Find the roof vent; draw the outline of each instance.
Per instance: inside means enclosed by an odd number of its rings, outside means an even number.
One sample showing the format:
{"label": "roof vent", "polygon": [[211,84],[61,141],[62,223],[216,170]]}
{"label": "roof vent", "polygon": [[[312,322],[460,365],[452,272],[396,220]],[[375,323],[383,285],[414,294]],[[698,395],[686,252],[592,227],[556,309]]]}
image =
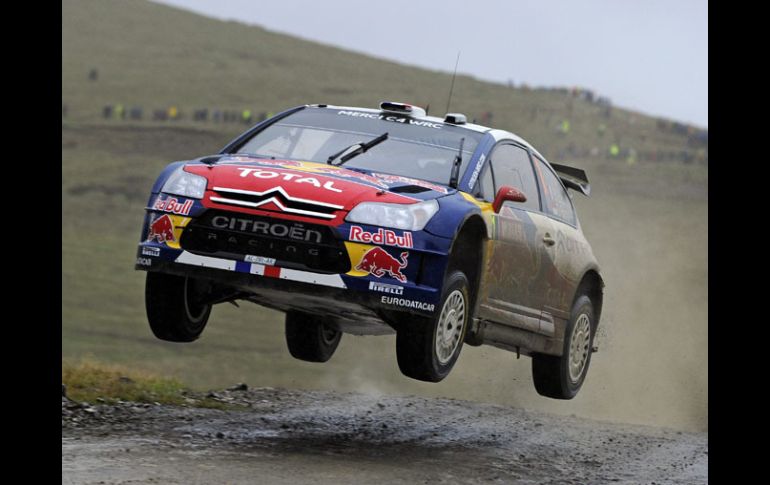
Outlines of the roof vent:
{"label": "roof vent", "polygon": [[467,119],[466,115],[459,113],[448,113],[445,117],[444,122],[452,124],[461,125],[467,123]]}
{"label": "roof vent", "polygon": [[384,111],[392,112],[396,113],[410,115],[408,116],[422,117],[426,116],[426,112],[423,108],[416,106],[403,103],[385,101],[380,103],[380,109]]}

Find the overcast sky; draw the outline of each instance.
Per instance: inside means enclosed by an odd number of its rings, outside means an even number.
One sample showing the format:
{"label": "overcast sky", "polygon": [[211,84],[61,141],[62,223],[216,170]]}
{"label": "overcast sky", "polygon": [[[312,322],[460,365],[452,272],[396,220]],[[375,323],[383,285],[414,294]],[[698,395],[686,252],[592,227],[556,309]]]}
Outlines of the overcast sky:
{"label": "overcast sky", "polygon": [[413,65],[452,72],[457,54],[461,52],[459,72],[487,80],[535,86],[582,86],[609,97],[615,105],[708,127],[708,0],[552,0],[516,1],[494,0],[389,0],[383,2],[354,0],[288,0],[270,1],[236,0],[156,0],[218,18],[259,25],[268,29]]}

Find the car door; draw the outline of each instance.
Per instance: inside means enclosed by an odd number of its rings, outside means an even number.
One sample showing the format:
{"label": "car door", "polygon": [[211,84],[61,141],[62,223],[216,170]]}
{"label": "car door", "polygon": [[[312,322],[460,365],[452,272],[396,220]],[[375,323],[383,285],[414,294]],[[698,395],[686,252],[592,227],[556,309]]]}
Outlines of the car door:
{"label": "car door", "polygon": [[511,142],[502,142],[493,149],[486,167],[480,178],[476,195],[490,203],[501,186],[511,186],[520,190],[528,199],[522,203],[506,201],[498,213],[491,216],[492,233],[487,251],[485,274],[477,313],[480,318],[541,333],[541,310],[544,302],[543,294],[546,269],[542,268],[543,260],[547,258],[542,240],[551,228],[549,219],[541,213],[541,204],[536,177],[528,151],[524,148]]}
{"label": "car door", "polygon": [[580,269],[581,254],[590,251],[578,227],[578,222],[572,201],[557,174],[536,154],[532,154],[538,183],[541,188],[541,203],[550,225],[549,238],[542,263],[543,270],[540,274],[542,291],[542,304],[541,327],[548,328],[553,327],[553,315],[562,318],[569,318],[573,297],[581,276]]}

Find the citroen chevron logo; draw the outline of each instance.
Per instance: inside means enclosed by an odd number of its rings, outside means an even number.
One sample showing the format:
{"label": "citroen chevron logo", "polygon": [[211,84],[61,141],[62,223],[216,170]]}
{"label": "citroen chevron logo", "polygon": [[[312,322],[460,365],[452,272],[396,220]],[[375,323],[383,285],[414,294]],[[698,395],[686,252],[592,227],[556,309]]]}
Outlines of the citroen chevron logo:
{"label": "citroen chevron logo", "polygon": [[265,197],[264,199],[255,201],[236,199],[224,197],[211,197],[211,201],[226,204],[257,208],[261,206],[273,202],[281,211],[297,214],[329,219],[333,219],[336,216],[327,213],[291,207],[281,201],[282,198],[289,203],[306,204],[313,206],[326,208],[336,210],[340,210],[344,208],[343,206],[290,196],[282,187],[278,186],[261,192],[221,187],[212,187],[215,192],[226,194],[244,195],[257,198]]}

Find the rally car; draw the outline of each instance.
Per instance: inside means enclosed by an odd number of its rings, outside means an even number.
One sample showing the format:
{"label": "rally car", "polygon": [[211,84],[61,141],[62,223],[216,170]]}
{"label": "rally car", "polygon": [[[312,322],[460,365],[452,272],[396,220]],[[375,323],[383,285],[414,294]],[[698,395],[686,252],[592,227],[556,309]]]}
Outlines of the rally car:
{"label": "rally car", "polygon": [[531,357],[534,384],[539,394],[558,399],[574,398],[586,377],[601,311],[604,286],[596,259],[581,230],[568,189],[588,195],[591,187],[583,170],[550,163],[526,141],[509,132],[469,123],[465,115],[428,116],[423,108],[403,103],[385,102],[377,109],[308,104],[290,109],[252,127],[215,155],[168,164],[154,184],[148,201],[135,267],[146,274],[146,312],[154,336],[167,341],[190,342],[200,337],[215,304],[247,300],[285,313],[285,337],[292,356],[306,361],[325,362],[334,354],[343,333],[366,335],[396,333],[396,360],[403,375],[435,383],[449,375],[464,344],[487,344]]}

